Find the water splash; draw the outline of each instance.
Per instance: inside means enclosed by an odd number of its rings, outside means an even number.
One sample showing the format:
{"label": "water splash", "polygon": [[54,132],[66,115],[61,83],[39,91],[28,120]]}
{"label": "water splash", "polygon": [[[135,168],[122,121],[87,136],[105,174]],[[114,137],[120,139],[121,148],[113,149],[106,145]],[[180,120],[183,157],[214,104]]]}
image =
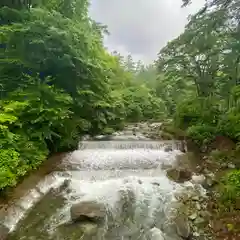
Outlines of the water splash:
{"label": "water splash", "polygon": [[150,140],[146,141],[138,140],[132,141],[124,140],[124,137],[122,141],[110,141],[112,140],[106,141],[82,141],[79,145],[79,149],[129,149],[151,149],[162,150],[167,147],[169,147],[172,149],[178,150],[182,149],[183,143],[182,145],[182,141],[175,141],[171,140],[163,141],[152,141]]}
{"label": "water splash", "polygon": [[72,169],[74,167],[78,169],[87,169],[91,170],[96,169],[102,169],[106,170],[111,169],[152,169],[160,167],[164,163],[170,164],[174,162],[176,158],[176,156],[182,154],[180,151],[176,150],[169,152],[165,152],[160,150],[144,149],[122,149],[124,150],[116,149],[100,149],[91,150],[93,149],[78,150],[73,152],[66,158],[65,165],[71,165]]}
{"label": "water splash", "polygon": [[[135,240],[146,239],[147,235],[156,234],[156,231],[151,229],[155,228],[164,233],[164,225],[168,218],[171,203],[175,200],[174,195],[176,191],[182,191],[184,186],[171,182],[166,176],[165,172],[162,168],[163,163],[171,165],[175,162],[177,156],[183,153],[179,152],[181,142],[173,141],[156,142],[154,141],[107,141],[103,142],[99,141],[83,141],[79,149],[65,157],[59,166],[59,171],[48,176],[39,183],[33,191],[34,195],[28,194],[21,200],[23,209],[19,209],[15,206],[16,215],[12,216],[10,211],[5,223],[13,230],[15,229],[13,240],[23,237],[36,240],[45,239],[81,239],[77,229],[71,231],[75,234],[75,238],[69,236],[70,226],[63,224],[70,220],[69,209],[73,203],[84,201],[96,201],[104,204],[107,210],[106,215],[106,220],[103,227],[102,238],[85,238],[88,239],[117,239],[126,240],[131,239]],[[67,188],[60,191],[60,196],[53,193],[46,197],[51,188],[59,188],[67,178],[71,180]],[[167,152],[163,151],[166,146],[170,146],[173,151]],[[64,225],[64,231],[60,233],[60,228]],[[28,230],[24,231],[20,226],[25,226]]]}

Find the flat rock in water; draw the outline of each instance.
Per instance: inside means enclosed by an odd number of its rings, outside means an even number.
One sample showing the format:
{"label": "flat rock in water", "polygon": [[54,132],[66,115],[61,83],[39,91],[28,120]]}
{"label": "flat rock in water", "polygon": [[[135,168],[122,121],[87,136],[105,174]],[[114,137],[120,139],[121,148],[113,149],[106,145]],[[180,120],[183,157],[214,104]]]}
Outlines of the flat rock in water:
{"label": "flat rock in water", "polygon": [[101,219],[105,217],[106,215],[106,207],[102,204],[95,201],[83,201],[72,205],[70,212],[72,221],[77,222],[75,221],[80,221],[85,218],[93,219]]}

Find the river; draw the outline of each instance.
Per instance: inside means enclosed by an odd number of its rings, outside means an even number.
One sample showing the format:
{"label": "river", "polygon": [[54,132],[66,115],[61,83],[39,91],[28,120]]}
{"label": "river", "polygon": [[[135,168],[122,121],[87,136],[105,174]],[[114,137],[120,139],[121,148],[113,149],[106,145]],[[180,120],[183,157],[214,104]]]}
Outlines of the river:
{"label": "river", "polygon": [[[78,150],[58,158],[58,163],[46,176],[42,176],[38,182],[29,185],[29,189],[25,189],[17,201],[8,208],[2,221],[11,231],[7,239],[12,240],[47,240],[54,239],[61,240],[90,239],[139,240],[152,239],[177,240],[184,239],[177,235],[171,224],[168,227],[170,217],[175,200],[175,194],[181,191],[191,183],[178,184],[168,179],[165,172],[166,165],[173,165],[176,161],[177,157],[183,154],[175,141],[151,141],[143,137],[138,137],[124,134],[105,141],[83,141],[79,146]],[[70,208],[76,203],[89,204],[90,201],[105,207],[102,219],[95,220],[88,218],[81,222],[71,222]],[[166,152],[166,146],[170,146],[171,150]]]}

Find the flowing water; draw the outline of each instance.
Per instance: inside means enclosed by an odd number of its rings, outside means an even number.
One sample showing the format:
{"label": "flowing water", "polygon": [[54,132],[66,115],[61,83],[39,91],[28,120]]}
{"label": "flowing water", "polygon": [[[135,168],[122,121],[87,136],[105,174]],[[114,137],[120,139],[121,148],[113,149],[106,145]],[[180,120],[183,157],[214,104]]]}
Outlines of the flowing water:
{"label": "flowing water", "polygon": [[[56,239],[60,240],[67,239],[71,240],[78,239],[117,239],[121,240],[162,239],[160,235],[164,235],[166,239],[176,240],[181,239],[176,236],[171,238],[171,228],[167,227],[175,192],[181,191],[185,186],[170,181],[166,176],[163,165],[173,165],[178,155],[184,154],[178,149],[179,143],[174,141],[158,142],[136,140],[127,141],[116,141],[116,140],[84,142],[80,144],[79,149],[65,156],[54,171],[42,179],[35,187],[31,189],[8,210],[3,221],[6,226],[12,230],[8,239],[45,240]],[[73,203],[94,201],[104,205],[106,210],[103,220],[98,222],[71,223],[70,209]],[[166,146],[171,147],[173,151],[163,151]]]}

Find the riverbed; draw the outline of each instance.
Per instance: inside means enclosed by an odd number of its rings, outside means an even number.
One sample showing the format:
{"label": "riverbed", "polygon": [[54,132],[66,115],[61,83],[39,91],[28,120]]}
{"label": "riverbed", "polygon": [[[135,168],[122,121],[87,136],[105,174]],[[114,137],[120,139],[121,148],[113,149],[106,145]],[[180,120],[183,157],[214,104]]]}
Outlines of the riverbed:
{"label": "riverbed", "polygon": [[[10,229],[9,240],[22,239],[40,240],[45,239],[72,239],[112,239],[131,240],[156,239],[177,240],[184,239],[181,234],[189,234],[185,228],[185,233],[179,233],[176,229],[180,224],[170,222],[172,209],[176,200],[175,194],[183,191],[187,187],[192,185],[189,181],[182,184],[171,181],[166,175],[166,167],[176,164],[177,159],[184,154],[179,148],[180,144],[176,141],[152,141],[141,135],[131,134],[129,131],[106,140],[101,136],[93,141],[84,141],[79,145],[79,149],[73,152],[56,156],[49,160],[39,171],[32,175],[16,188],[8,202],[6,209],[2,213],[1,218],[5,226]],[[86,201],[92,201],[103,204],[106,208],[103,221],[99,222],[73,222],[70,211],[72,205]]]}

